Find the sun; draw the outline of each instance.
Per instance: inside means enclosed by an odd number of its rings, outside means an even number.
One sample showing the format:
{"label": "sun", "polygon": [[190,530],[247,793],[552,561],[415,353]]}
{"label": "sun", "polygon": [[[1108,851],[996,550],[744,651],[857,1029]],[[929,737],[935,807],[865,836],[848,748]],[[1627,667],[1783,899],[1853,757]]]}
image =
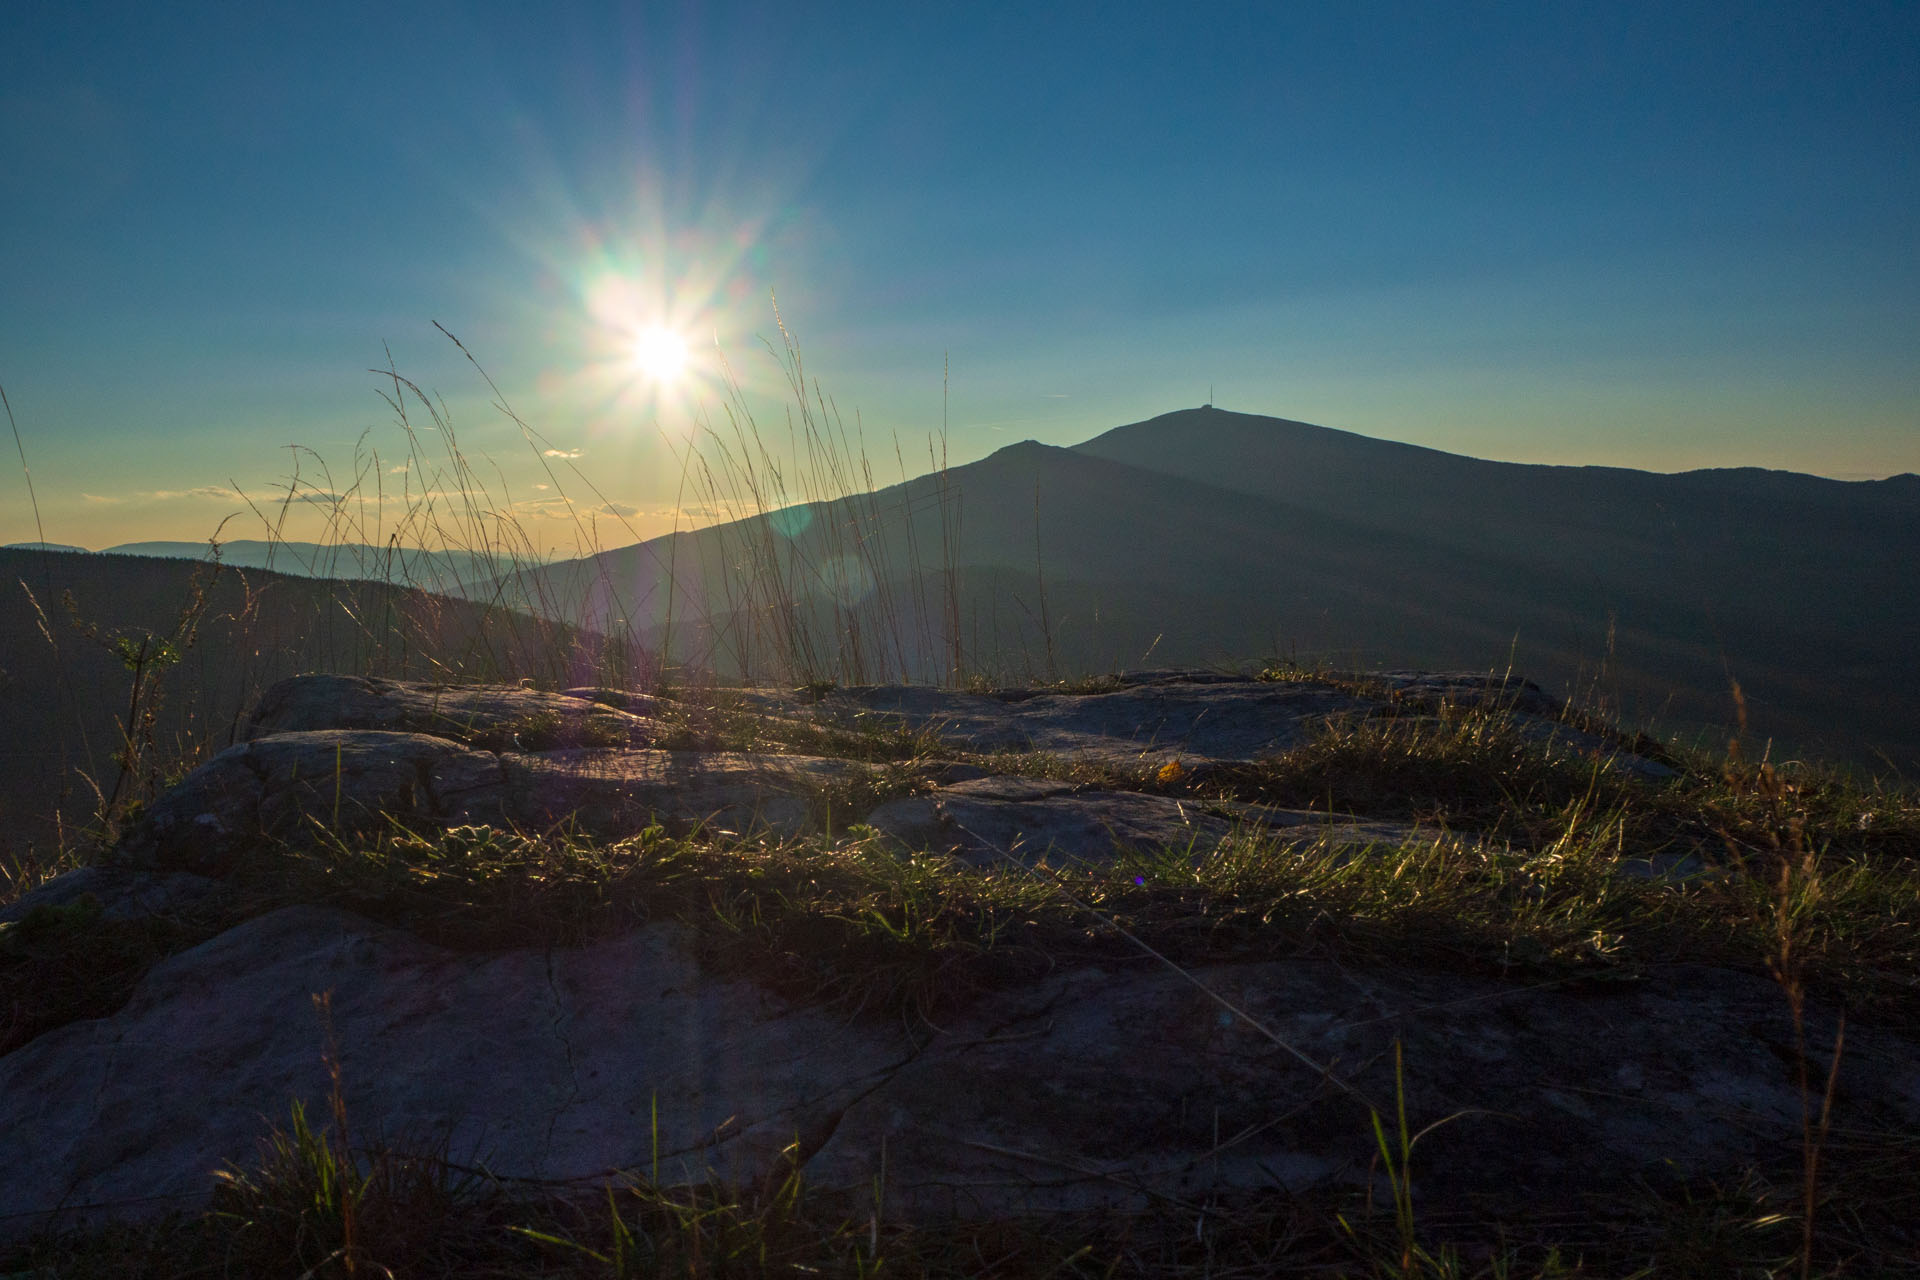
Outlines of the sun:
{"label": "sun", "polygon": [[679,382],[687,370],[690,354],[687,342],[681,335],[668,328],[655,326],[643,330],[636,335],[631,350],[633,364],[644,375],[662,387]]}

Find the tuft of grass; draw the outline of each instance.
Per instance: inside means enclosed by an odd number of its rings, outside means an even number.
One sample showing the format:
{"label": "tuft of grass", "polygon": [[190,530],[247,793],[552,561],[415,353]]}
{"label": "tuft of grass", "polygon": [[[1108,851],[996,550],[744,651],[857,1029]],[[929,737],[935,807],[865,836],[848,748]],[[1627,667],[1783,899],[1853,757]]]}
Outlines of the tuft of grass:
{"label": "tuft of grass", "polygon": [[1235,798],[1261,803],[1495,831],[1533,818],[1557,816],[1576,803],[1595,810],[1619,810],[1647,794],[1652,787],[1576,742],[1542,735],[1535,726],[1502,712],[1472,709],[1422,716],[1332,720],[1307,744],[1248,766],[1229,766],[1215,774],[1215,785]]}
{"label": "tuft of grass", "polygon": [[50,847],[31,842],[18,845],[0,846],[0,906],[11,905],[49,881],[86,864],[86,849],[76,840],[58,840]]}

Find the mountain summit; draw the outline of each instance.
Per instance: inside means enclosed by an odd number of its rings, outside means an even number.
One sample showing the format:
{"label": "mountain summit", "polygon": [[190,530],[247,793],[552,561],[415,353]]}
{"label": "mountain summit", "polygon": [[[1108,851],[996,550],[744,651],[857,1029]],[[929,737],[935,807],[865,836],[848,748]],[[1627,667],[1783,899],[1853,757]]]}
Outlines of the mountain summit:
{"label": "mountain summit", "polygon": [[[965,667],[1010,674],[1282,659],[1345,665],[1496,669],[1515,662],[1563,694],[1600,691],[1628,717],[1724,731],[1743,711],[1757,732],[1865,757],[1878,750],[1920,760],[1920,698],[1902,674],[1920,645],[1920,602],[1911,567],[1920,561],[1920,483],[1909,477],[1858,483],[1753,468],[1664,473],[1488,461],[1293,421],[1203,406],[1120,426],[1069,449],[1022,441],[979,461],[866,494],[661,539],[537,573],[542,598],[571,600],[601,623],[617,614],[641,634],[666,639],[670,599],[674,650],[737,661],[736,644],[788,644],[805,615],[823,629],[802,666],[843,680],[944,678]],[[748,578],[777,578],[783,598],[749,604]]]}

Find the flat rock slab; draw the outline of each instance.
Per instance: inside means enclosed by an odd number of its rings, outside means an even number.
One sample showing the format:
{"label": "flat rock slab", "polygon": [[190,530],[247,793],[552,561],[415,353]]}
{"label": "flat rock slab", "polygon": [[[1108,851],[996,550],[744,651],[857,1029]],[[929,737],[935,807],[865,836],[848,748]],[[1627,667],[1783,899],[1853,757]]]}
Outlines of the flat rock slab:
{"label": "flat rock slab", "polygon": [[492,750],[536,751],[565,747],[645,746],[658,735],[648,718],[633,711],[653,704],[642,695],[611,695],[587,689],[556,693],[516,687],[436,684],[317,674],[288,678],[269,688],[251,714],[242,735],[247,741],[278,734],[332,730],[371,730],[426,734]]}
{"label": "flat rock slab", "polygon": [[[811,707],[812,715],[832,722],[897,724],[931,732],[959,747],[978,752],[1044,752],[1121,765],[1156,764],[1176,758],[1228,761],[1252,760],[1302,745],[1329,717],[1365,713],[1385,707],[1385,702],[1318,685],[1222,680],[1145,685],[1089,694],[978,694],[909,686],[858,687],[832,690]],[[763,695],[763,705],[790,714],[797,710],[791,695]]]}
{"label": "flat rock slab", "polygon": [[880,722],[928,731],[972,752],[1045,752],[1122,765],[1157,764],[1173,759],[1244,763],[1304,745],[1328,720],[1410,709],[1436,709],[1441,705],[1503,707],[1522,717],[1557,715],[1560,705],[1532,685],[1467,673],[1374,672],[1358,685],[1310,679],[1263,681],[1205,672],[1173,670],[1128,673],[1114,678],[1114,687],[1079,693],[1014,690],[974,693],[915,686],[852,686],[813,695],[745,690],[733,695],[766,710],[848,724]]}
{"label": "flat rock slab", "polygon": [[96,1213],[126,1216],[205,1201],[213,1169],[253,1160],[269,1121],[284,1125],[297,1098],[318,1125],[327,1117],[326,1028],[311,997],[327,992],[354,1136],[446,1145],[451,1158],[511,1177],[571,1179],[652,1166],[656,1104],[662,1176],[695,1180],[711,1172],[746,1183],[766,1174],[795,1137],[817,1147],[847,1104],[880,1081],[912,1051],[899,1028],[850,1027],[825,1013],[794,1009],[749,984],[701,975],[673,926],[653,926],[587,949],[464,955],[445,951],[339,910],[296,905],[253,920],[156,967],[120,1014],[51,1031],[0,1061],[0,1235]]}
{"label": "flat rock slab", "polygon": [[991,777],[945,786],[932,793],[887,802],[865,820],[909,850],[944,853],[975,865],[1106,864],[1123,850],[1184,852],[1197,861],[1212,853],[1230,833],[1259,831],[1271,836],[1296,835],[1301,839],[1328,839],[1357,846],[1404,843],[1419,833],[1409,824],[1331,819],[1325,814],[1246,805],[1210,806],[1175,797],[1081,788],[1071,783],[1006,777]]}
{"label": "flat rock slab", "polygon": [[120,859],[133,867],[219,876],[266,849],[268,842],[361,837],[389,831],[396,822],[411,828],[484,823],[540,830],[566,820],[603,839],[628,837],[655,821],[676,829],[795,829],[809,822],[810,797],[817,789],[862,773],[866,767],[853,762],[797,756],[631,750],[500,753],[476,750],[437,736],[369,730],[283,732],[234,746],[197,769],[152,805],[119,846]]}
{"label": "flat rock slab", "polygon": [[[1410,1129],[1458,1116],[1420,1141],[1413,1170],[1426,1205],[1539,1211],[1674,1174],[1710,1176],[1798,1150],[1801,1118],[1791,1023],[1778,988],[1760,978],[1707,969],[1675,970],[1654,983],[1531,988],[1439,972],[1356,970],[1316,959],[1202,967],[1188,977],[1146,960],[1136,967],[1059,972],[1028,991],[1002,993],[944,1028],[928,1048],[850,1109],[806,1169],[811,1184],[860,1191],[874,1175],[877,1151],[886,1151],[887,1205],[906,1214],[1008,1215],[1183,1202],[1196,1209],[1218,1194],[1364,1184],[1375,1160],[1369,1106],[1394,1124],[1394,1041],[1402,1043]],[[1920,1119],[1920,1063],[1913,1044],[1848,1024],[1838,1127],[1881,1133],[1911,1132]],[[1832,1045],[1832,1020],[1816,1012],[1809,1032],[1816,1055]],[[1231,1012],[1195,982],[1252,1017]]]}
{"label": "flat rock slab", "polygon": [[632,834],[655,820],[680,834],[696,829],[709,834],[747,834],[764,829],[794,834],[814,824],[814,797],[823,789],[870,773],[869,766],[841,759],[777,754],[624,750],[503,754],[499,757],[500,785],[442,782],[440,794],[451,822],[502,824],[539,828],[570,821],[592,834]]}
{"label": "flat rock slab", "polygon": [[[986,993],[933,1028],[834,1017],[701,970],[680,927],[656,924],[582,948],[455,954],[335,909],[299,905],[256,918],[153,969],[120,1014],[56,1029],[0,1060],[0,1237],[96,1216],[133,1217],[204,1202],[215,1167],[253,1158],[259,1136],[297,1100],[324,1117],[328,1032],[311,999],[326,992],[353,1133],[426,1147],[510,1177],[596,1181],[659,1165],[664,1178],[757,1181],[795,1141],[809,1184],[865,1196],[882,1176],[890,1212],[986,1214],[1135,1207],[1152,1198],[1202,1204],[1215,1193],[1362,1183],[1374,1152],[1368,1105],[1393,1115],[1393,1041],[1403,1043],[1411,1124],[1461,1116],[1423,1140],[1415,1170],[1429,1205],[1472,1194],[1539,1209],[1542,1196],[1602,1191],[1665,1169],[1708,1174],[1795,1147],[1801,1120],[1790,1019],[1778,990],[1765,980],[1706,969],[1674,969],[1656,982],[1520,987],[1445,972],[1363,970],[1308,958],[1200,967],[1187,976],[1154,961],[1060,970],[1031,985]],[[1920,1059],[1913,1044],[1850,1025],[1835,1127],[1898,1133],[1920,1127]],[[1808,1032],[1816,1053],[1831,1042],[1832,1022],[1815,1009]]]}

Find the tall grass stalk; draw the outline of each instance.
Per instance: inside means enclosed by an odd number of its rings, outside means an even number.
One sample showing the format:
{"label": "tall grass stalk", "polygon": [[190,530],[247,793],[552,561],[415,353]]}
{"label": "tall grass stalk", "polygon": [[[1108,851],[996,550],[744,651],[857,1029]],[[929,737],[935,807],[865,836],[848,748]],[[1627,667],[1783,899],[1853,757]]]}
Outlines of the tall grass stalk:
{"label": "tall grass stalk", "polygon": [[[890,492],[880,489],[857,415],[851,428],[833,400],[807,375],[801,347],[775,306],[780,345],[766,344],[786,385],[785,449],[777,449],[756,414],[732,365],[720,356],[724,393],[715,418],[702,409],[695,437],[680,458],[697,503],[718,522],[711,531],[688,535],[700,562],[691,569],[703,643],[689,647],[688,659],[710,670],[732,670],[746,684],[771,680],[794,685],[940,678],[963,666],[954,602],[937,622],[927,598],[930,578],[949,602],[958,601],[957,497],[946,474],[944,437],[929,443],[932,483],[909,481],[897,435],[893,443],[902,483]],[[939,564],[924,562],[921,523],[929,518],[938,525]],[[674,574],[675,587],[685,592],[690,584]]]}

